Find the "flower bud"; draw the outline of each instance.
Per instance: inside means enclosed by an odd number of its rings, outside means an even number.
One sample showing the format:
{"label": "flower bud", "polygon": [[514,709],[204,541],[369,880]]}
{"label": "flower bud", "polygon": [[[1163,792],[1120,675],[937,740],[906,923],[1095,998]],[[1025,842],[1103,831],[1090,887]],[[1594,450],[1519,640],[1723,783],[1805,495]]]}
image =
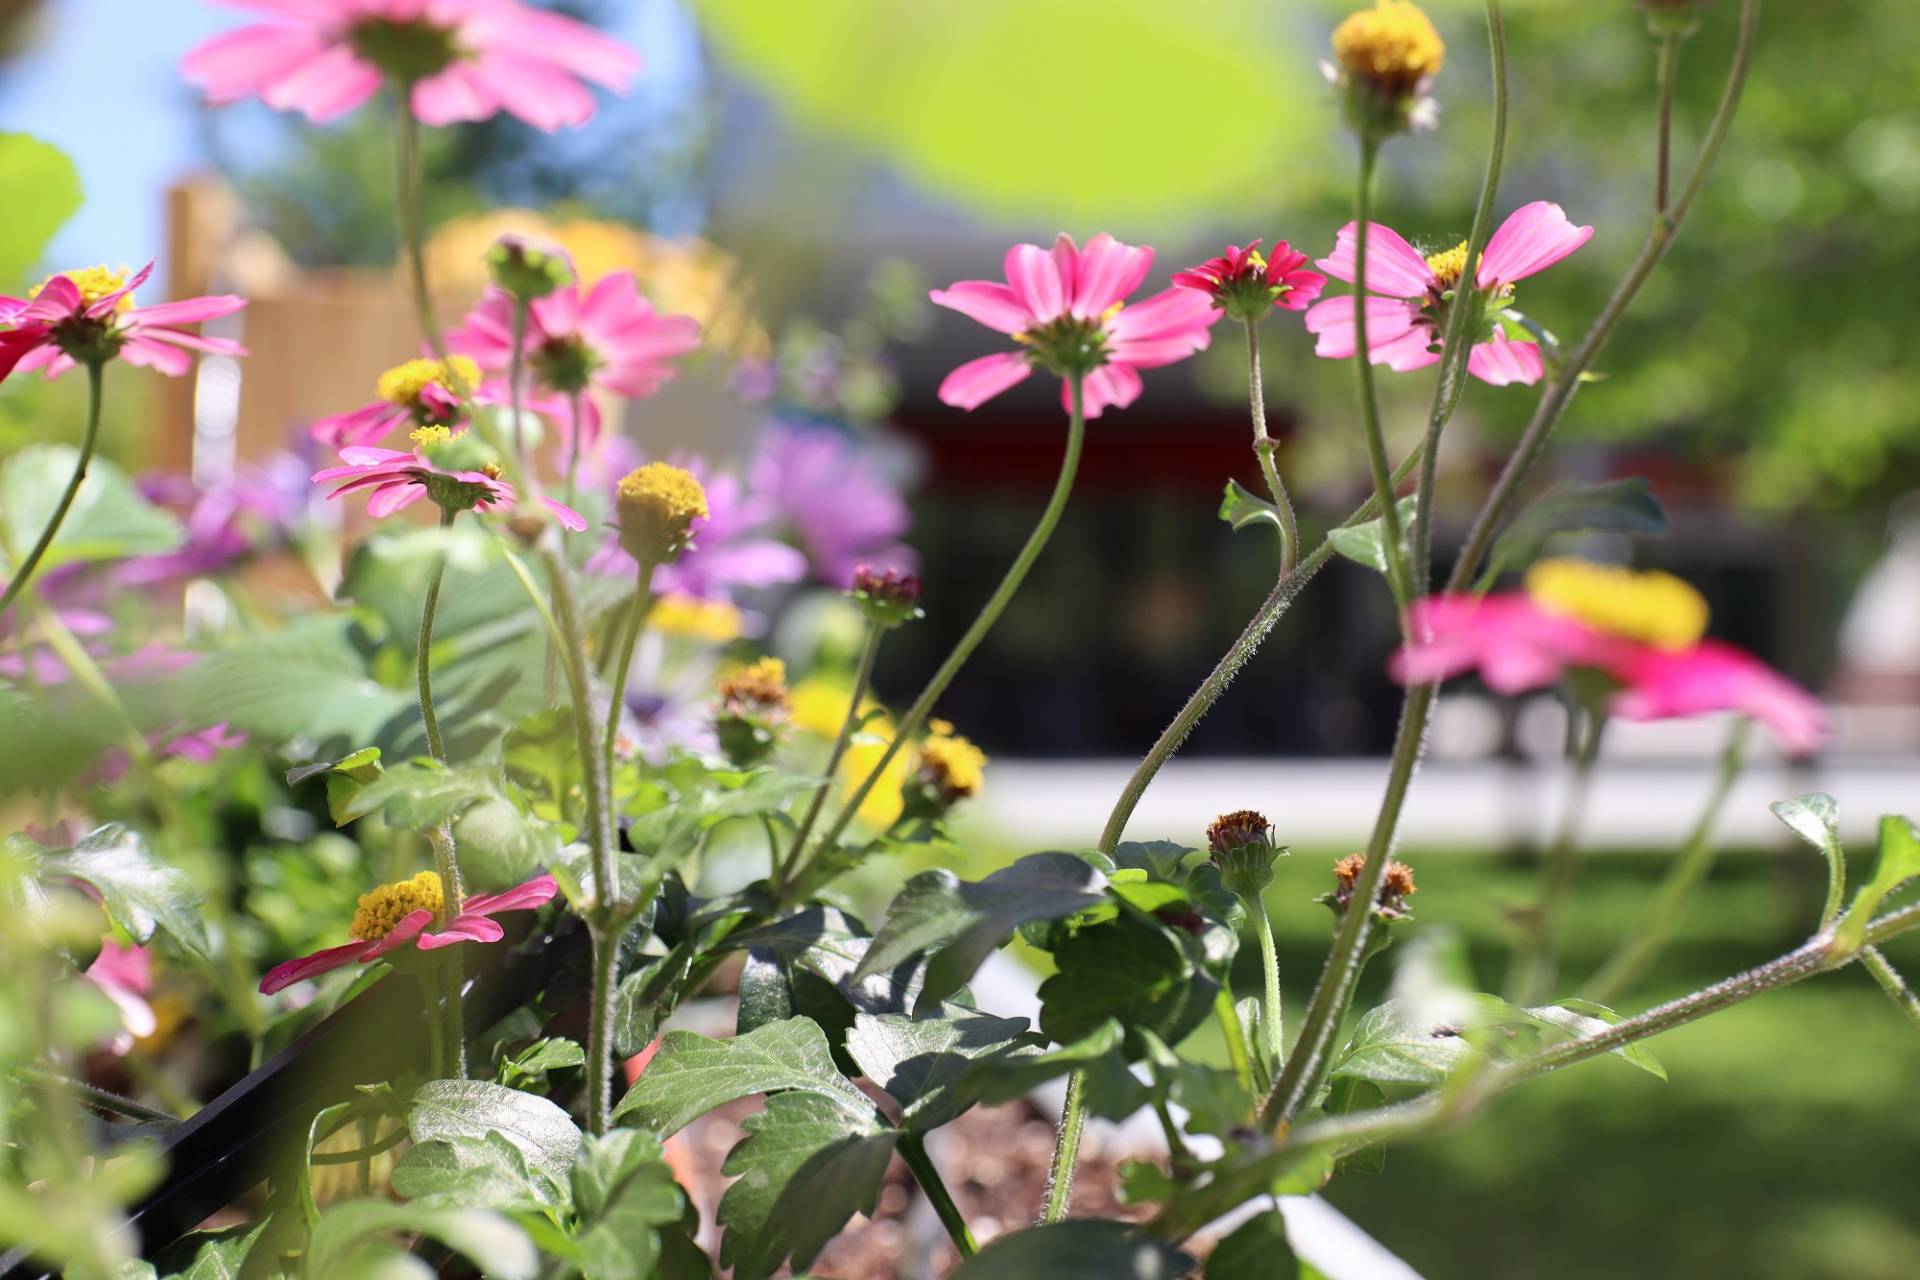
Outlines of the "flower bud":
{"label": "flower bud", "polygon": [[1274,845],[1272,826],[1260,812],[1240,809],[1220,816],[1206,829],[1210,859],[1219,871],[1223,885],[1231,892],[1244,899],[1257,899],[1273,880],[1273,863],[1283,851]]}
{"label": "flower bud", "polygon": [[616,499],[619,544],[641,564],[668,563],[690,544],[693,520],[708,518],[709,510],[703,485],[690,471],[667,463],[652,462],[627,474],[618,484]]}
{"label": "flower bud", "polygon": [[[1383,872],[1375,908],[1375,917],[1382,922],[1390,922],[1407,917],[1406,901],[1416,890],[1412,869],[1408,865],[1391,859]],[[1365,854],[1355,853],[1338,860],[1334,867],[1335,889],[1318,900],[1328,904],[1338,916],[1344,914],[1353,898],[1358,878],[1366,862]]]}
{"label": "flower bud", "polygon": [[921,584],[917,574],[889,568],[880,569],[864,564],[856,567],[849,595],[865,617],[879,626],[891,628],[924,616],[918,606]]}
{"label": "flower bud", "polygon": [[1432,105],[1426,91],[1444,63],[1445,45],[1425,12],[1406,0],[1378,0],[1376,7],[1351,14],[1334,31],[1331,44],[1337,66],[1329,70],[1332,80],[1344,91],[1349,122],[1365,137],[1376,142],[1406,129],[1431,124]]}
{"label": "flower bud", "polygon": [[961,800],[976,795],[983,785],[987,756],[970,740],[954,732],[954,727],[949,721],[934,719],[929,722],[927,735],[918,744],[917,767],[902,789],[907,816],[939,817]]}
{"label": "flower bud", "polygon": [[1685,39],[1695,33],[1699,28],[1698,10],[1704,7],[1706,0],[1640,0],[1637,6],[1644,12],[1649,32],[1657,38]]}
{"label": "flower bud", "polygon": [[570,258],[562,249],[516,234],[500,236],[484,257],[492,281],[523,305],[550,294],[573,281],[575,274]]}
{"label": "flower bud", "polygon": [[765,657],[718,682],[719,707],[715,717],[715,732],[723,752],[734,765],[744,768],[759,763],[771,752],[790,717],[791,705],[785,681],[785,665],[779,658]]}

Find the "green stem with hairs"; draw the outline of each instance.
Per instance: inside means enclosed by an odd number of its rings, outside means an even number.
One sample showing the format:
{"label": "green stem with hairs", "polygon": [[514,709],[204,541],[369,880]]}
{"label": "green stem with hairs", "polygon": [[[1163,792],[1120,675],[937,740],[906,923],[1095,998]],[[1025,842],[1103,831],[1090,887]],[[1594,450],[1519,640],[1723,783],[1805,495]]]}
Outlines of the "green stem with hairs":
{"label": "green stem with hairs", "polygon": [[1070,1206],[1076,1162],[1085,1123],[1085,1086],[1084,1073],[1076,1071],[1069,1076],[1065,1104],[1056,1137],[1056,1144],[1045,1189],[1040,1224],[1049,1224],[1062,1221]]}
{"label": "green stem with hairs", "polygon": [[162,1110],[150,1107],[124,1096],[66,1075],[33,1067],[19,1067],[15,1073],[21,1080],[58,1089],[98,1110],[138,1121],[174,1125],[181,1123],[181,1117]]}
{"label": "green stem with hairs", "polygon": [[622,709],[637,638],[652,604],[651,586],[656,564],[650,560],[639,563],[634,596],[623,619],[615,665],[611,673],[612,693],[602,744],[604,776],[610,781],[614,773],[615,752]]}
{"label": "green stem with hairs", "polygon": [[1371,211],[1371,193],[1379,146],[1372,138],[1361,137],[1355,199],[1356,243],[1355,257],[1354,360],[1368,462],[1381,515],[1386,575],[1396,603],[1403,610],[1412,598],[1412,590],[1403,533],[1397,509],[1368,342],[1368,328],[1365,303],[1369,295],[1367,280]]}
{"label": "green stem with hairs", "polygon": [[74,470],[46,525],[25,557],[21,560],[0,596],[0,617],[4,614],[32,578],[63,523],[85,479],[96,445],[101,416],[103,371],[102,361],[94,360],[86,363],[89,400],[83,438]]}
{"label": "green stem with hairs", "polygon": [[510,407],[515,455],[524,474],[527,470],[525,436],[523,422],[523,396],[524,344],[530,303],[514,294],[508,372]]}
{"label": "green stem with hairs", "polygon": [[1270,918],[1259,894],[1247,894],[1242,899],[1254,921],[1260,948],[1264,989],[1264,1001],[1262,1013],[1262,1030],[1269,1065],[1276,1068],[1284,1056],[1284,1043],[1281,988],[1276,946]]}
{"label": "green stem with hairs", "polygon": [[[459,947],[447,947],[438,961],[440,992],[428,1002],[438,1001],[443,1052],[436,1054],[436,1069],[443,1070],[448,1078],[465,1079],[466,1070],[463,997],[465,968]],[[444,765],[448,759],[435,708],[431,686],[431,654],[437,606],[447,565],[444,553],[438,557],[425,594],[416,645],[416,671],[419,703],[429,754]],[[445,917],[450,920],[458,913],[464,900],[464,888],[451,821],[426,832],[443,890]],[[439,528],[450,529],[457,514],[453,509],[442,508]]]}
{"label": "green stem with hairs", "polygon": [[[1588,984],[1584,994],[1593,1001],[1610,1005],[1619,994],[1630,989],[1665,945],[1685,907],[1710,870],[1718,848],[1713,836],[1720,816],[1744,762],[1745,746],[1752,722],[1742,716],[1731,728],[1708,799],[1680,855],[1672,862],[1651,906],[1632,935],[1625,939]],[[1831,923],[1833,915],[1822,915],[1821,928]]]}
{"label": "green stem with hairs", "polygon": [[1283,578],[1292,571],[1299,553],[1299,529],[1295,511],[1274,459],[1275,443],[1268,434],[1258,336],[1258,321],[1248,316],[1244,321],[1249,372],[1250,409],[1255,451],[1270,493],[1280,516],[1280,523],[1276,526],[1281,542],[1280,574]]}
{"label": "green stem with hairs", "polygon": [[914,1134],[901,1138],[897,1148],[904,1162],[934,1209],[955,1248],[963,1259],[973,1257],[978,1247],[968,1226],[926,1150],[922,1136]]}
{"label": "green stem with hairs", "polygon": [[[930,714],[933,705],[997,621],[1049,541],[1063,513],[1076,476],[1085,436],[1085,422],[1082,377],[1077,374],[1067,377],[1069,392],[1069,435],[1056,483],[1042,516],[1002,580],[965,633],[902,718],[888,746],[857,789],[850,796],[816,847],[831,848],[853,819],[893,759]],[[796,854],[793,869],[795,874],[804,865],[805,851]]]}
{"label": "green stem with hairs", "polygon": [[861,716],[861,708],[869,688],[880,645],[888,628],[884,623],[869,620],[863,641],[847,710],[838,729],[823,771],[822,781],[815,790],[806,813],[789,847],[787,858],[774,868],[773,885],[776,897],[781,897],[821,813],[842,759]]}
{"label": "green stem with hairs", "polygon": [[1860,961],[1896,1007],[1920,1030],[1920,998],[1877,947],[1865,946],[1860,953]]}

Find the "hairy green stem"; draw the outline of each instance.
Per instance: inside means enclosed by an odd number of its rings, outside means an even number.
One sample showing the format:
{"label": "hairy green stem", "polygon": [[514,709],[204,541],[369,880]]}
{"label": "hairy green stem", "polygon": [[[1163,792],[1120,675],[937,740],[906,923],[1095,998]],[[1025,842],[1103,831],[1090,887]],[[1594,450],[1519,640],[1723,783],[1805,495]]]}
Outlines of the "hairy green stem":
{"label": "hairy green stem", "polygon": [[[1067,379],[1069,391],[1069,435],[1056,483],[1042,516],[1002,580],[955,647],[901,719],[888,746],[857,789],[847,800],[817,846],[822,849],[831,848],[852,820],[893,759],[927,718],[934,704],[996,622],[1049,541],[1063,513],[1076,476],[1085,434],[1085,423],[1082,378],[1074,374]],[[804,851],[795,857],[794,872],[803,865]]]}
{"label": "hairy green stem", "polygon": [[656,564],[650,560],[639,563],[634,597],[621,624],[620,642],[614,667],[611,673],[612,692],[602,746],[604,776],[610,781],[614,774],[615,751],[622,709],[637,639],[652,602],[651,586]]}
{"label": "hairy green stem", "polygon": [[63,1074],[33,1067],[22,1066],[14,1073],[23,1080],[58,1089],[98,1110],[138,1121],[172,1125],[181,1123],[181,1117],[143,1104],[124,1096]]}
{"label": "hairy green stem", "polygon": [[1642,248],[1588,330],[1554,374],[1484,506],[1476,517],[1446,587],[1451,592],[1465,591],[1517,499],[1522,484],[1591,365],[1626,310],[1664,256],[1700,190],[1730,128],[1751,63],[1760,0],[1741,0],[1737,36],[1725,88],[1686,184],[1668,210],[1656,216]]}
{"label": "hairy green stem", "polygon": [[781,897],[814,828],[832,787],[837,770],[861,716],[861,707],[869,688],[879,649],[887,629],[886,625],[877,621],[869,621],[858,660],[847,711],[838,729],[824,768],[822,780],[814,792],[805,815],[793,838],[785,860],[773,868],[773,885],[776,897]]}
{"label": "hairy green stem", "polygon": [[925,1148],[924,1140],[919,1134],[903,1136],[897,1148],[904,1162],[934,1209],[954,1246],[963,1260],[977,1253],[977,1245],[963,1216],[955,1203]]}
{"label": "hairy green stem", "polygon": [[1402,529],[1395,500],[1368,341],[1368,328],[1365,303],[1369,295],[1367,276],[1371,218],[1371,194],[1379,144],[1370,138],[1362,136],[1356,183],[1355,206],[1356,231],[1354,314],[1355,367],[1369,468],[1380,507],[1387,579],[1397,605],[1403,610],[1412,597]]}
{"label": "hairy green stem", "polygon": [[1860,952],[1860,961],[1893,1003],[1916,1027],[1920,1029],[1920,998],[1877,947],[1867,946]]}
{"label": "hairy green stem", "polygon": [[1585,723],[1572,759],[1568,788],[1560,821],[1545,858],[1546,873],[1542,893],[1522,933],[1520,950],[1514,961],[1508,994],[1509,1002],[1525,1007],[1546,996],[1557,975],[1559,926],[1580,862],[1582,831],[1605,722],[1604,714],[1588,709],[1571,712]]}
{"label": "hairy green stem", "polygon": [[1268,433],[1258,335],[1258,321],[1248,316],[1244,321],[1248,365],[1250,410],[1255,451],[1270,493],[1282,520],[1277,527],[1281,543],[1280,573],[1282,577],[1291,572],[1299,554],[1299,530],[1295,510],[1278,471],[1274,456],[1275,444]]}
{"label": "hairy green stem", "polygon": [[1258,893],[1243,896],[1243,902],[1254,921],[1260,949],[1263,974],[1264,998],[1262,1013],[1262,1031],[1266,1049],[1266,1061],[1275,1069],[1284,1057],[1284,1042],[1280,978],[1277,954],[1271,922],[1266,909]]}
{"label": "hairy green stem", "polygon": [[[1596,1003],[1609,1004],[1621,993],[1630,989],[1669,940],[1678,919],[1713,865],[1717,849],[1714,834],[1722,811],[1744,763],[1745,747],[1752,722],[1741,716],[1731,729],[1707,801],[1680,855],[1672,862],[1652,904],[1631,936],[1624,940],[1591,980],[1584,994]],[[1820,925],[1824,930],[1837,914],[1837,906],[1832,916],[1823,914]]]}
{"label": "hairy green stem", "polygon": [[1414,513],[1414,588],[1423,595],[1430,585],[1435,492],[1440,439],[1464,392],[1472,344],[1467,340],[1469,321],[1478,318],[1479,305],[1474,299],[1479,259],[1491,234],[1492,215],[1503,166],[1509,103],[1507,56],[1503,21],[1498,0],[1485,0],[1493,85],[1492,123],[1487,165],[1467,244],[1467,253],[1444,334],[1441,360],[1429,413]]}
{"label": "hairy green stem", "polygon": [[89,400],[84,432],[75,468],[50,518],[26,556],[21,560],[0,596],[0,616],[4,614],[31,579],[57,534],[87,476],[89,464],[95,449],[101,417],[103,366],[99,360],[86,362]]}
{"label": "hairy green stem", "polygon": [[[442,989],[439,1000],[440,1033],[444,1039],[442,1051],[436,1055],[436,1070],[443,1070],[447,1078],[464,1079],[466,1061],[464,1031],[464,963],[458,947],[448,947],[437,961]],[[419,704],[430,755],[443,764],[448,760],[431,690],[431,653],[437,606],[447,565],[444,553],[438,557],[426,591],[416,646],[416,669]],[[457,915],[464,900],[464,884],[451,822],[444,822],[427,834],[443,890],[447,920]],[[457,512],[443,508],[439,527],[444,530],[451,528]]]}
{"label": "hairy green stem", "polygon": [[[443,553],[437,557],[424,599],[416,646],[416,669],[418,698],[429,754],[443,764],[447,762],[447,755],[434,704],[431,688],[431,649],[438,602],[447,565],[446,557]],[[439,525],[443,531],[452,527],[456,514],[452,509],[442,509]]]}
{"label": "hairy green stem", "polygon": [[[459,380],[448,364],[448,351],[435,313],[424,256],[424,226],[420,205],[421,176],[419,163],[418,124],[410,108],[411,83],[399,79],[394,84],[396,148],[396,192],[402,249],[407,259],[410,293],[423,340],[454,382]],[[464,398],[472,389],[461,385],[450,388]]]}
{"label": "hairy green stem", "polygon": [[1085,1082],[1083,1072],[1076,1071],[1069,1076],[1065,1105],[1056,1137],[1056,1145],[1045,1190],[1040,1224],[1048,1224],[1062,1221],[1070,1206],[1076,1161],[1085,1123]]}

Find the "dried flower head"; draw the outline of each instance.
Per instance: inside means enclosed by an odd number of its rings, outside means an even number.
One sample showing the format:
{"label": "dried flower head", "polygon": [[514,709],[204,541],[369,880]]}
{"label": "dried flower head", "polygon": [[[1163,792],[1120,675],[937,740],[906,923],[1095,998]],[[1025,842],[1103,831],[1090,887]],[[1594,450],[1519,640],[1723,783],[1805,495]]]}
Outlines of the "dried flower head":
{"label": "dried flower head", "polygon": [[656,564],[671,560],[690,543],[693,521],[708,518],[709,509],[704,488],[693,472],[665,462],[651,462],[629,473],[619,481],[616,497],[620,546],[642,564]]}
{"label": "dried flower head", "polygon": [[1207,830],[1210,859],[1220,873],[1222,882],[1228,890],[1249,901],[1255,900],[1273,880],[1273,863],[1285,851],[1273,844],[1273,828],[1262,813],[1249,809],[1230,812],[1217,817]]}
{"label": "dried flower head", "polygon": [[779,733],[791,719],[791,702],[785,680],[785,662],[775,657],[764,657],[722,679],[718,685],[719,705],[714,722],[716,736],[724,753],[736,766],[745,767],[762,761],[775,747]]}
{"label": "dried flower head", "polygon": [[[1376,899],[1375,916],[1382,921],[1396,920],[1406,916],[1405,900],[1416,891],[1412,869],[1408,865],[1396,860],[1389,860],[1383,872]],[[1358,879],[1366,864],[1365,854],[1355,853],[1339,859],[1334,866],[1335,890],[1321,899],[1329,904],[1337,914],[1344,914],[1352,900]]]}

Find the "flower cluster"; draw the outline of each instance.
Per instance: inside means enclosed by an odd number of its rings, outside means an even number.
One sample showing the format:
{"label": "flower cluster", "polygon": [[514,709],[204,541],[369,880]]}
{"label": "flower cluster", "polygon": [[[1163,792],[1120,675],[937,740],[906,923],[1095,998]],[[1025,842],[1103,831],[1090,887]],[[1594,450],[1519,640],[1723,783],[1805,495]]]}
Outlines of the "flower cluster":
{"label": "flower cluster", "polygon": [[16,371],[40,370],[51,380],[79,364],[98,365],[117,358],[176,377],[190,371],[193,351],[229,356],[246,355],[245,348],[235,340],[194,335],[180,327],[231,315],[245,307],[245,299],[230,295],[207,296],[146,307],[135,306],[134,293],[151,275],[152,261],[134,274],[97,267],[55,274],[22,298],[0,297],[0,370],[0,381]]}

